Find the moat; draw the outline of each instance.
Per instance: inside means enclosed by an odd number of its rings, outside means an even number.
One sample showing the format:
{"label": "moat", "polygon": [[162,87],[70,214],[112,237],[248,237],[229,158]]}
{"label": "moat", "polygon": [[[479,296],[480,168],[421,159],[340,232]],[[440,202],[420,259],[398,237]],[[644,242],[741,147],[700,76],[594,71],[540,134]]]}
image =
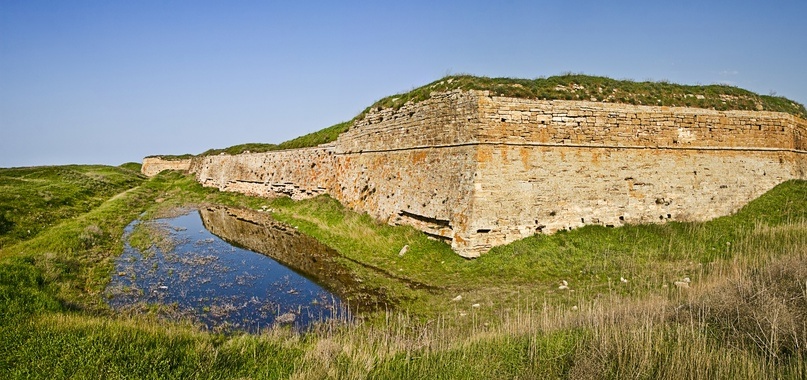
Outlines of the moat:
{"label": "moat", "polygon": [[[124,232],[125,250],[117,260],[111,281],[106,290],[108,303],[116,310],[160,309],[160,313],[179,319],[188,319],[209,329],[219,331],[239,330],[255,332],[278,325],[290,325],[298,329],[305,329],[315,322],[336,319],[341,321],[350,320],[354,314],[343,301],[345,295],[350,295],[353,311],[368,306],[356,300],[355,281],[347,270],[338,263],[334,251],[290,227],[274,221],[265,213],[249,210],[210,206],[186,211],[169,218],[132,222]],[[144,236],[148,237],[149,245],[136,240]]]}

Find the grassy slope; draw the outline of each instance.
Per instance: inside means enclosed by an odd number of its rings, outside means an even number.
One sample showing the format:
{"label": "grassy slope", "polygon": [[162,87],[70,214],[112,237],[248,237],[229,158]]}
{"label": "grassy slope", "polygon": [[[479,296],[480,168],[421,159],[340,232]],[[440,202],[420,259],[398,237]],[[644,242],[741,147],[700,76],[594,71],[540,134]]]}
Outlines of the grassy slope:
{"label": "grassy slope", "polygon": [[83,214],[96,207],[107,198],[140,183],[144,179],[135,171],[122,167],[88,166],[59,166],[48,167],[0,169],[0,248],[33,237],[62,220]]}
{"label": "grassy slope", "polygon": [[[366,216],[348,212],[327,196],[303,202],[261,199],[203,189],[190,178],[171,173],[144,182],[132,173],[130,185],[118,187],[118,197],[98,186],[86,194],[97,203],[88,213],[70,214],[55,206],[48,225],[33,226],[41,232],[30,238],[19,239],[0,250],[0,370],[12,377],[94,377],[181,378],[283,377],[295,373],[302,378],[351,377],[403,378],[560,377],[594,373],[610,379],[643,372],[649,377],[699,374],[708,377],[791,377],[806,369],[803,346],[807,308],[801,288],[804,274],[792,270],[807,267],[807,182],[788,181],[732,216],[705,223],[635,226],[613,229],[590,227],[551,236],[538,236],[501,247],[473,262],[457,257],[441,243],[428,240],[411,228],[380,225]],[[155,322],[153,314],[112,316],[100,298],[115,256],[122,248],[118,239],[124,226],[146,209],[149,216],[174,206],[202,202],[216,202],[251,207],[270,206],[278,217],[337,249],[368,286],[381,288],[400,302],[400,312],[378,314],[353,327],[326,327],[302,337],[280,330],[261,336],[224,336],[195,331],[191,326]],[[42,168],[40,174],[51,179],[54,198],[74,193],[92,180],[69,182],[71,177],[46,174],[53,168]],[[678,292],[670,283],[685,276],[694,278],[692,293]],[[771,325],[767,314],[755,315],[754,310],[775,310],[778,318],[792,324]],[[29,193],[27,182],[5,188],[4,194]],[[71,172],[121,171],[115,168],[70,167]],[[410,287],[396,277],[437,287],[429,291]],[[558,280],[567,279],[575,292],[557,290]],[[404,243],[411,248],[402,259],[396,254]],[[629,278],[627,285],[619,282],[620,275]],[[460,293],[461,302],[449,301]],[[374,271],[356,262],[377,267]]]}
{"label": "grassy slope", "polygon": [[[627,104],[690,107],[723,110],[759,110],[789,113],[807,119],[807,109],[802,105],[783,97],[759,95],[744,89],[726,85],[683,85],[666,82],[639,82],[584,75],[568,74],[536,79],[493,78],[464,75],[449,76],[404,93],[388,96],[376,102],[351,120],[278,144],[247,143],[221,149],[211,149],[199,155],[238,154],[245,152],[262,152],[315,146],[334,141],[343,132],[347,131],[354,122],[363,118],[366,113],[373,109],[384,108],[399,108],[408,102],[418,102],[427,99],[432,92],[443,92],[457,89],[468,90],[488,90],[494,95],[520,98],[554,100],[588,100]],[[191,158],[190,153],[179,156],[161,156],[166,159]]]}

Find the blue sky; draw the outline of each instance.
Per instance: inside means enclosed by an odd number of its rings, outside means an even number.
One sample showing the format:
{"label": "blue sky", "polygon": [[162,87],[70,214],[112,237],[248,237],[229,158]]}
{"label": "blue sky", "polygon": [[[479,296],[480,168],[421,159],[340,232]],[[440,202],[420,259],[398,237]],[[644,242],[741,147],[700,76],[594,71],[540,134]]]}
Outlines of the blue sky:
{"label": "blue sky", "polygon": [[379,98],[418,87],[448,74],[467,73],[476,75],[532,78],[570,72],[637,80],[665,80],[687,84],[727,83],[764,94],[775,93],[807,104],[807,1],[479,1],[194,1],[0,1],[0,167],[79,163],[119,164],[142,159],[145,155],[195,153],[247,142],[276,143],[347,120]]}

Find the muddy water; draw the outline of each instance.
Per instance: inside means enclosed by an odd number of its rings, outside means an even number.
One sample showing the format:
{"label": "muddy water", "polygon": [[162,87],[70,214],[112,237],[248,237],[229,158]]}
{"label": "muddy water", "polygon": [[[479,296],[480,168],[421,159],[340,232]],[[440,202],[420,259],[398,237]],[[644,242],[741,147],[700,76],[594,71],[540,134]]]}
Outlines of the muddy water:
{"label": "muddy water", "polygon": [[[237,329],[253,332],[279,324],[292,324],[298,328],[304,328],[317,321],[333,318],[344,320],[352,318],[348,305],[354,310],[370,308],[379,301],[377,295],[363,292],[359,283],[347,268],[339,264],[336,252],[290,227],[274,221],[267,213],[215,206],[203,208],[177,217],[132,223],[126,228],[125,237],[130,236],[139,223],[149,223],[148,230],[161,237],[162,244],[153,245],[143,253],[126,242],[124,252],[118,259],[113,277],[107,289],[107,298],[110,305],[118,309],[136,308],[152,305],[163,305],[162,310],[174,316],[193,319],[210,329]],[[347,304],[342,299],[351,299]]]}

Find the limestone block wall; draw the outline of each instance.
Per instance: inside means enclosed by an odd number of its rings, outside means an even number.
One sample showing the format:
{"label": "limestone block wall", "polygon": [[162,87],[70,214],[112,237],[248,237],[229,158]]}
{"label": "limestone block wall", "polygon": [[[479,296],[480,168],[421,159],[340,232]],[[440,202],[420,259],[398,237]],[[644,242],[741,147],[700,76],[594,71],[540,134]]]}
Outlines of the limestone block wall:
{"label": "limestone block wall", "polygon": [[473,147],[460,146],[456,147],[412,149],[387,152],[353,153],[340,156],[337,169],[339,186],[331,191],[331,195],[349,207],[391,224],[402,224],[411,225],[432,236],[450,243],[456,249],[460,249],[458,237],[466,233],[465,228],[468,224],[467,217],[470,213],[473,176],[475,167]]}
{"label": "limestone block wall", "polygon": [[195,159],[190,169],[195,175],[198,182],[205,186],[216,187],[222,191],[233,191],[255,196],[271,197],[284,195],[299,200],[326,193],[336,182],[333,148],[328,146],[263,153],[253,153],[199,157]]}
{"label": "limestone block wall", "polygon": [[141,168],[141,173],[147,176],[153,176],[165,170],[174,170],[186,172],[188,171],[191,163],[191,159],[177,160],[166,160],[158,156],[144,157]]}
{"label": "limestone block wall", "polygon": [[[683,148],[701,147],[708,148],[739,148],[804,149],[804,120],[785,113],[750,111],[720,111],[682,107],[639,106],[619,104],[563,100],[547,101],[484,96],[478,96],[480,117],[482,121],[479,136],[479,142],[558,144],[596,146],[629,146]],[[796,139],[797,130],[802,131]]]}
{"label": "limestone block wall", "polygon": [[[433,99],[425,104],[406,106],[397,111],[385,110],[369,114],[368,119],[380,122],[366,122],[344,134],[333,144],[311,148],[261,153],[199,157],[195,159],[190,169],[196,176],[197,181],[206,186],[258,196],[289,196],[295,199],[303,199],[327,193],[348,207],[389,223],[411,225],[432,236],[455,246],[459,240],[454,237],[464,235],[470,208],[473,176],[476,164],[473,147],[461,144],[433,147],[429,145],[469,140],[469,132],[448,133],[468,127],[456,120],[459,113],[467,124],[469,108],[475,101],[455,93]],[[365,144],[356,146],[356,140]]]}
{"label": "limestone block wall", "polygon": [[780,113],[641,106],[569,101],[544,101],[480,96],[481,128],[479,134],[472,221],[469,252],[475,253],[537,233],[549,233],[590,224],[617,226],[627,223],[663,222],[668,220],[701,221],[731,213],[783,181],[794,178],[805,178],[805,134],[807,123],[799,118]]}
{"label": "limestone block wall", "polygon": [[395,109],[374,109],[331,144],[295,150],[195,158],[188,168],[202,185],[259,196],[286,195],[298,200],[327,193],[347,206],[392,224],[408,224],[450,244],[461,256],[475,257],[496,246],[538,233],[546,233],[592,224],[616,226],[626,223],[703,220],[731,213],[779,183],[792,178],[807,178],[807,121],[781,112],[721,111],[674,107],[639,106],[577,101],[545,101],[497,97],[481,91],[452,91]]}
{"label": "limestone block wall", "polygon": [[539,233],[547,233],[589,225],[618,226],[628,223],[655,223],[669,221],[704,221],[733,212],[785,180],[805,177],[793,166],[793,152],[689,150],[557,147],[522,147],[503,145],[480,146],[473,204],[472,226],[467,229],[476,232],[468,239],[475,244],[466,248],[471,252],[484,252],[493,247]]}
{"label": "limestone block wall", "polygon": [[391,108],[371,110],[362,120],[357,121],[351,129],[339,136],[336,145],[341,152],[387,151],[417,147],[430,147],[465,144],[476,141],[476,133],[480,126],[478,107],[479,100],[476,92],[451,91],[453,92],[431,94],[431,98],[417,104],[409,103],[396,110]]}

